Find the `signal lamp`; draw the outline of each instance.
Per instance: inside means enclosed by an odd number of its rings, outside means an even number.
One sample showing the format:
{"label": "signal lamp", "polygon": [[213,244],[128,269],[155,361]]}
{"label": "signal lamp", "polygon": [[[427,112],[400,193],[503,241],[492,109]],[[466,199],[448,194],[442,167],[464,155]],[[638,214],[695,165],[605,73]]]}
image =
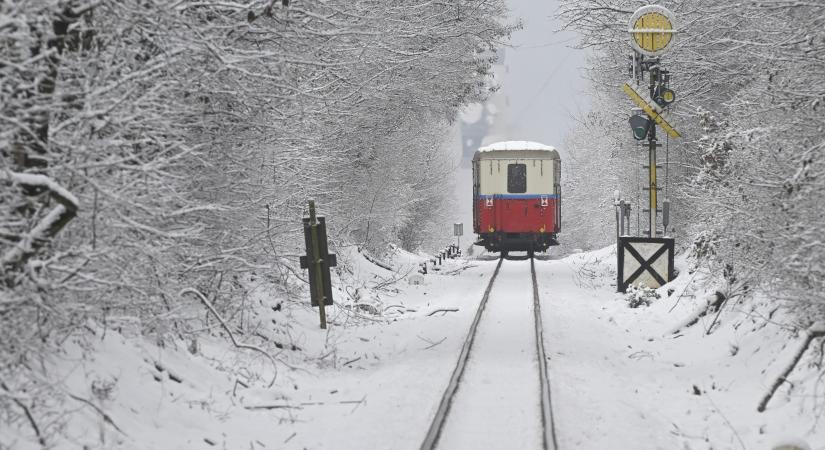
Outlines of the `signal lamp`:
{"label": "signal lamp", "polygon": [[633,134],[634,139],[638,140],[642,140],[646,139],[651,125],[651,120],[644,116],[638,115],[634,115],[630,117],[629,121]]}
{"label": "signal lamp", "polygon": [[676,96],[674,91],[668,88],[661,88],[657,90],[654,101],[655,100],[659,105],[664,106],[668,106],[675,101]]}

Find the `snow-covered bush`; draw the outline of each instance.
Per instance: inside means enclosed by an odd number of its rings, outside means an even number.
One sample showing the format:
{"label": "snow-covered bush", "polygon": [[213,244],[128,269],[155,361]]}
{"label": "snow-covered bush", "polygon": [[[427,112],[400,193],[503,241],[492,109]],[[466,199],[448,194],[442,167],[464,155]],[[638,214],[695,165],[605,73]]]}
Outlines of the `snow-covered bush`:
{"label": "snow-covered bush", "polygon": [[626,289],[625,300],[627,301],[630,308],[637,308],[641,306],[649,306],[656,300],[661,298],[657,291],[655,289],[649,288],[644,285],[637,286],[631,285]]}

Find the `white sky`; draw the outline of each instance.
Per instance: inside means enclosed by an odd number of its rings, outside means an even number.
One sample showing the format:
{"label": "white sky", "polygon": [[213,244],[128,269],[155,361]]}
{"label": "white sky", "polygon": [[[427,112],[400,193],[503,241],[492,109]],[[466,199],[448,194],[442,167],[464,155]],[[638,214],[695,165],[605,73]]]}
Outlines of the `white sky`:
{"label": "white sky", "polygon": [[584,63],[583,51],[571,48],[576,42],[577,34],[570,32],[558,32],[562,25],[554,16],[559,4],[556,0],[508,0],[512,16],[523,20],[523,29],[513,34],[512,39],[513,48],[507,48],[505,63],[508,69],[500,87],[509,102],[507,122],[508,139],[535,140],[558,148],[564,153],[563,144],[567,131],[574,126],[573,115],[579,115],[588,105],[583,93],[586,83],[580,73]]}

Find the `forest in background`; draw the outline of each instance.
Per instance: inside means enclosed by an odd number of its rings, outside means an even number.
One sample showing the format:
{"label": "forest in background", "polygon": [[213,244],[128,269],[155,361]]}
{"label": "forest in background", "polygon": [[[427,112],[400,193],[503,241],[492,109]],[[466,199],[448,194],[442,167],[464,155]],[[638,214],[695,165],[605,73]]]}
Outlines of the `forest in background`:
{"label": "forest in background", "polygon": [[59,387],[46,383],[37,360],[90,323],[137,322],[144,336],[158,341],[189,340],[203,331],[204,308],[194,296],[181,296],[182,289],[198,289],[241,334],[245,292],[237,280],[249,271],[264,271],[282,284],[296,269],[302,240],[300,221],[310,197],[317,199],[322,214],[332,218],[329,231],[334,243],[379,251],[394,243],[413,250],[423,245],[448,206],[451,192],[441,187],[454,162],[442,143],[462,105],[483,101],[492,88],[489,76],[496,49],[511,33],[503,1],[332,0],[321,2],[257,0],[214,2],[147,0],[0,0],[0,343],[0,422],[40,422],[38,415],[62,399]]}
{"label": "forest in background", "polygon": [[[258,271],[285,285],[295,278],[307,197],[314,197],[329,218],[333,243],[379,252],[391,243],[412,249],[425,245],[449,203],[443,183],[452,170],[451,156],[443,151],[442,143],[461,106],[486,98],[495,50],[512,30],[502,1],[255,1],[201,2],[181,0],[0,0],[0,348],[0,423],[57,423],[52,411],[66,394],[48,381],[39,360],[70,337],[84,334],[89,322],[105,327],[126,321],[137,322],[143,335],[158,342],[187,341],[207,332],[203,304],[179,293],[188,287],[202,292],[238,333],[244,333],[243,311],[248,305],[240,277]],[[825,246],[821,237],[825,114],[825,4],[784,0],[718,3],[707,0],[675,0],[665,4],[678,18],[679,38],[662,62],[672,73],[677,98],[670,119],[685,137],[664,143],[669,163],[666,196],[673,203],[673,231],[683,251],[692,251],[728,281],[724,295],[736,300],[758,290],[793,311],[800,327],[825,318]],[[619,88],[628,79],[628,20],[641,1],[562,0],[559,17],[580,34],[589,53],[588,67],[593,103],[566,145],[563,241],[569,247],[589,249],[613,244],[613,191],[618,188],[638,209],[646,154],[633,142],[627,122],[632,105]]]}
{"label": "forest in background", "polygon": [[[825,243],[821,235],[825,225],[823,194],[825,188],[825,3],[776,0],[762,2],[694,0],[674,0],[662,4],[675,14],[678,35],[675,44],[662,58],[663,67],[670,70],[677,101],[671,108],[670,121],[682,133],[682,139],[663,141],[658,161],[670,163],[664,196],[672,202],[672,233],[683,250],[692,251],[727,280],[727,298],[742,298],[758,290],[793,312],[801,327],[825,318]],[[613,191],[617,189],[639,209],[647,200],[645,172],[640,166],[647,163],[647,152],[634,141],[627,121],[633,105],[620,88],[630,77],[628,69],[631,50],[628,23],[633,12],[646,2],[626,0],[562,0],[558,15],[567,28],[578,31],[589,54],[587,68],[593,104],[569,139],[566,165],[565,237],[574,248],[600,248],[615,241],[605,229],[614,230]],[[600,177],[581,177],[586,172]],[[640,229],[648,228],[643,219]]]}

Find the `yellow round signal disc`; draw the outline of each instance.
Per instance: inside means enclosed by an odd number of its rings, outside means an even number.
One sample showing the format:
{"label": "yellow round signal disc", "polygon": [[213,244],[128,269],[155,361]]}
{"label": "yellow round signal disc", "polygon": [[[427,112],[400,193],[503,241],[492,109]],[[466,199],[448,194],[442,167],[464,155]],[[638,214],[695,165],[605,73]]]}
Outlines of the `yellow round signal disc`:
{"label": "yellow round signal disc", "polygon": [[650,5],[638,9],[631,18],[629,31],[632,37],[631,43],[636,51],[648,56],[658,56],[662,54],[673,41],[676,31],[672,13],[664,7],[656,5]]}
{"label": "yellow round signal disc", "polygon": [[[657,52],[663,50],[670,42],[672,35],[668,33],[641,31],[643,32],[634,32],[633,36],[638,46],[649,52]],[[634,30],[672,30],[672,25],[668,18],[658,13],[648,13],[639,18],[634,25]]]}
{"label": "yellow round signal disc", "polygon": [[662,98],[665,102],[670,103],[672,103],[675,99],[675,95],[673,91],[669,90],[664,90],[662,93]]}

